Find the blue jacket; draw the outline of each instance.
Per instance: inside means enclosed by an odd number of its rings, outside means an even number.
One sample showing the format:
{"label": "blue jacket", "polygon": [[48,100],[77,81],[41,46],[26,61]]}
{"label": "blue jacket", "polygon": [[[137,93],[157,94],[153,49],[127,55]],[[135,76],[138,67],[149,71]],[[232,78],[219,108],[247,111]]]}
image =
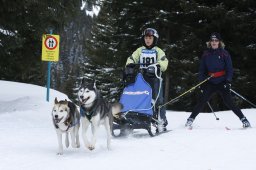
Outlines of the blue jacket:
{"label": "blue jacket", "polygon": [[201,58],[199,70],[199,80],[202,81],[208,77],[209,77],[209,72],[213,73],[223,71],[225,71],[225,75],[218,77],[213,77],[208,81],[214,84],[218,84],[227,81],[231,82],[233,74],[233,70],[232,63],[230,55],[226,50],[222,48],[217,48],[219,49],[209,49],[205,50]]}

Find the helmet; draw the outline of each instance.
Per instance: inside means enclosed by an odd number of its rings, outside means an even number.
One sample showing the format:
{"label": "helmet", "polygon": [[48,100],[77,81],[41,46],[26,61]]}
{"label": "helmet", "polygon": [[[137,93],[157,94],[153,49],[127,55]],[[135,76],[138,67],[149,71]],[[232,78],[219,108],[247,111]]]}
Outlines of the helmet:
{"label": "helmet", "polygon": [[144,37],[147,36],[153,36],[154,38],[154,40],[152,46],[150,48],[154,47],[157,43],[159,37],[158,33],[155,29],[151,28],[147,28],[143,31],[142,36],[142,41],[144,46],[147,46],[145,44]]}

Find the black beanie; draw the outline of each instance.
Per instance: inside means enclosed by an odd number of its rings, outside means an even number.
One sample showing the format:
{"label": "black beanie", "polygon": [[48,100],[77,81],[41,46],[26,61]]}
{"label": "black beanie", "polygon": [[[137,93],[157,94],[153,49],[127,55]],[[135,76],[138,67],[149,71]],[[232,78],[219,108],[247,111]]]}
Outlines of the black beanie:
{"label": "black beanie", "polygon": [[210,40],[216,38],[214,39],[222,40],[220,34],[216,32],[212,33],[210,36]]}

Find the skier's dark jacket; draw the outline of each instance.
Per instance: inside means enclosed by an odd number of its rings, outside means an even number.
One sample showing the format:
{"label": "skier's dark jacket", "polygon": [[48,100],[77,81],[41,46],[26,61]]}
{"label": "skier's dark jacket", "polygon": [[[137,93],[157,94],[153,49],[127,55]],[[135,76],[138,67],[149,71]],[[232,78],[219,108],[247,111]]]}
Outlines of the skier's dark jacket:
{"label": "skier's dark jacket", "polygon": [[220,72],[224,71],[226,73],[222,76],[218,77],[212,77],[209,81],[210,83],[217,84],[224,82],[231,82],[233,74],[233,70],[232,63],[230,55],[225,49],[221,48],[215,49],[210,48],[206,50],[205,50],[201,58],[201,60],[199,70],[199,80],[202,81],[208,77],[209,77],[209,74],[212,73]]}

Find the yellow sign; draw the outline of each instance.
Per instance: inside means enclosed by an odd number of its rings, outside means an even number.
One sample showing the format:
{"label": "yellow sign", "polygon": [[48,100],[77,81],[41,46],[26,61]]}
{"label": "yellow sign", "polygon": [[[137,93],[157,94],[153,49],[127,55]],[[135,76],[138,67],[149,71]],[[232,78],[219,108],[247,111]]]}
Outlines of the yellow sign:
{"label": "yellow sign", "polygon": [[45,34],[44,36],[43,34],[42,43],[42,61],[59,61],[59,35]]}

